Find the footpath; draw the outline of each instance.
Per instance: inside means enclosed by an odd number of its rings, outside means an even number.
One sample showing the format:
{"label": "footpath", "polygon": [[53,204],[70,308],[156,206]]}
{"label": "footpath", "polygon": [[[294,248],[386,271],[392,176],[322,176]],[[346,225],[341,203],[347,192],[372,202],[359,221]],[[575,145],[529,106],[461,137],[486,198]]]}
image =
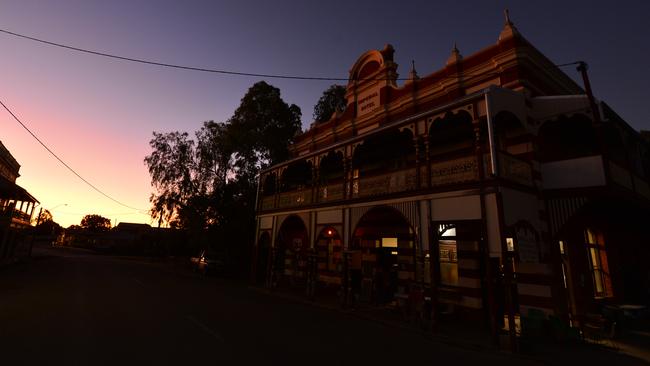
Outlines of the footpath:
{"label": "footpath", "polygon": [[354,307],[343,307],[336,296],[308,298],[305,293],[283,289],[268,289],[249,285],[249,289],[269,296],[279,297],[294,302],[360,318],[387,326],[417,333],[435,342],[447,344],[451,346],[481,352],[496,352],[508,354],[521,360],[523,365],[529,362],[553,365],[573,365],[585,363],[596,365],[650,365],[650,333],[628,332],[617,339],[597,342],[558,342],[540,339],[520,339],[519,350],[517,354],[498,346],[485,329],[452,317],[442,318],[434,331],[431,327],[430,323],[411,319],[401,310],[394,305],[380,306],[368,304],[361,304]]}

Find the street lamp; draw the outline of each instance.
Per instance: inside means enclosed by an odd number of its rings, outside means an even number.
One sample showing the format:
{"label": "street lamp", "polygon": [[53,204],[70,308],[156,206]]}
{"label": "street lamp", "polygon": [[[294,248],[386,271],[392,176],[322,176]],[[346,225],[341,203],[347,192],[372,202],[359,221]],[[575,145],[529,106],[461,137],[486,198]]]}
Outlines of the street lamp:
{"label": "street lamp", "polygon": [[67,203],[63,203],[58,205],[57,205],[54,207],[50,209],[50,212],[54,211],[57,208],[61,206],[68,206],[68,204]]}
{"label": "street lamp", "polygon": [[[68,204],[67,203],[63,203],[55,206],[48,210],[46,208],[46,211],[49,211],[51,215],[53,211],[57,208],[63,206],[68,206]],[[37,226],[40,224],[41,216],[41,215],[43,211],[43,206],[41,206],[37,219],[36,227]]]}

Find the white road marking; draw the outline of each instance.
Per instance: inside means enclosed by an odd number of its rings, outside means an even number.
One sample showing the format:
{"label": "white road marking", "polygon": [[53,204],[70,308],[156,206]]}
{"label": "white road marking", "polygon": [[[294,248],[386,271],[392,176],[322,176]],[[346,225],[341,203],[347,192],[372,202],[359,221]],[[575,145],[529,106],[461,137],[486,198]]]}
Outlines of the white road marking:
{"label": "white road marking", "polygon": [[206,325],[202,323],[193,317],[189,315],[185,316],[185,320],[186,319],[195,325],[200,328],[205,332],[209,334],[219,341],[223,342],[225,341],[223,337],[220,334],[206,326]]}

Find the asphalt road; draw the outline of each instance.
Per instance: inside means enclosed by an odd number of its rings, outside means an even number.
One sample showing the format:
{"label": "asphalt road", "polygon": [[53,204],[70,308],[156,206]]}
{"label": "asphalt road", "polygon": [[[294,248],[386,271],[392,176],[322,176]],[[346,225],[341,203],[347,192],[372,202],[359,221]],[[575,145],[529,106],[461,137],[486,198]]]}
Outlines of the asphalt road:
{"label": "asphalt road", "polygon": [[308,365],[382,365],[437,364],[448,362],[455,364],[521,364],[525,361],[514,356],[492,352],[482,352],[444,344],[407,330],[390,327],[337,312],[318,308],[253,291],[244,285],[217,278],[206,278],[160,264],[99,255],[77,250],[47,249],[34,252],[37,256],[28,263],[14,265],[0,271],[0,365],[227,365],[261,363],[271,365],[301,364]]}

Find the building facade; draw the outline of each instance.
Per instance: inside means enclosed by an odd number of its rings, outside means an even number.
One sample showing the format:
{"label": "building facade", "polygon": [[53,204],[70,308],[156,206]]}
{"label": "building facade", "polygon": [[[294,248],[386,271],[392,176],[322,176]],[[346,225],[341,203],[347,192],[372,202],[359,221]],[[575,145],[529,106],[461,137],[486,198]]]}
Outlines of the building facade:
{"label": "building facade", "polygon": [[39,202],[28,192],[14,182],[19,176],[20,165],[0,141],[0,264],[28,255],[31,247],[26,231],[23,230],[31,225],[31,221],[35,206]]}
{"label": "building facade", "polygon": [[465,319],[484,320],[493,330],[505,326],[513,332],[519,317],[535,312],[579,324],[581,318],[607,304],[648,301],[648,235],[644,229],[650,210],[650,151],[647,142],[604,103],[594,99],[523,37],[508,19],[495,44],[464,58],[455,46],[443,69],[420,78],[414,69],[400,86],[392,46],[363,53],[351,69],[346,93],[347,108],[321,123],[315,123],[290,146],[294,158],[262,171],[259,182],[257,228],[253,277],[266,286],[306,287],[309,291],[337,294],[345,299],[375,303],[426,299],[436,311],[462,313]]}

